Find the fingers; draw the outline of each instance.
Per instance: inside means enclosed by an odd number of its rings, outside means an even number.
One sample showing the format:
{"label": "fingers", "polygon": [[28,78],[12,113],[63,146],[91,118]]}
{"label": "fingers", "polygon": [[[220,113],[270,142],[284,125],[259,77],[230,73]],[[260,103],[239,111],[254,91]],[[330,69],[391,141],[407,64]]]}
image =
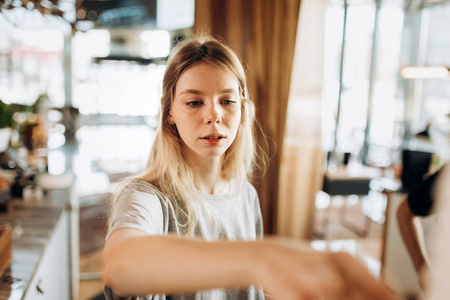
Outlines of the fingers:
{"label": "fingers", "polygon": [[329,300],[340,299],[348,299],[346,287],[346,283],[337,269],[331,265],[330,259],[325,259],[326,255],[313,251],[309,250],[307,251],[295,252],[295,257],[288,258],[289,251],[285,251],[283,258],[286,258],[287,264],[281,259],[277,262],[276,267],[270,269],[271,279],[264,286],[264,291],[273,296],[272,299],[281,299],[285,300],[294,299],[306,300],[325,299]]}
{"label": "fingers", "polygon": [[366,299],[383,300],[396,299],[395,295],[388,287],[371,275],[367,269],[363,264],[348,253],[338,252],[336,253],[332,253],[332,258],[336,267],[342,275],[342,277],[345,281],[345,284],[350,295],[349,297],[354,297],[354,299]]}
{"label": "fingers", "polygon": [[266,280],[261,281],[265,291],[274,297],[269,299],[287,299],[314,300],[318,299],[335,300],[392,300],[397,299],[394,293],[380,281],[370,274],[365,265],[347,253],[331,252],[319,252],[306,247],[303,243],[289,243],[289,241],[271,239],[270,256],[265,256],[265,261],[268,265],[264,273],[269,276],[263,276]]}

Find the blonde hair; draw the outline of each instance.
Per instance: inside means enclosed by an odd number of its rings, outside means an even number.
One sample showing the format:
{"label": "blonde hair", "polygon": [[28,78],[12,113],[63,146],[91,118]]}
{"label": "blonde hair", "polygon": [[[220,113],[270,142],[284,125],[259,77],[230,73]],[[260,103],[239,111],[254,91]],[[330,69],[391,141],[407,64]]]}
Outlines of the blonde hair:
{"label": "blonde hair", "polygon": [[[245,71],[236,54],[225,44],[210,36],[190,36],[179,42],[169,56],[163,80],[163,95],[161,101],[161,109],[160,122],[145,170],[140,174],[124,181],[121,185],[122,189],[131,181],[143,180],[153,185],[163,194],[168,197],[176,208],[184,214],[183,219],[187,220],[185,224],[178,224],[186,227],[186,232],[193,236],[198,219],[198,215],[194,201],[199,201],[202,205],[206,205],[198,190],[196,169],[185,157],[183,144],[175,126],[170,124],[168,118],[174,100],[175,88],[180,76],[188,69],[201,63],[207,63],[223,71],[233,75],[238,81],[241,100],[241,119],[235,139],[232,144],[225,152],[222,169],[222,176],[236,184],[240,192],[246,180],[250,180],[254,170],[256,153],[254,126],[255,120],[255,109],[253,101],[249,98]],[[119,199],[121,193],[117,193],[114,203]],[[217,224],[213,215],[209,220]]]}

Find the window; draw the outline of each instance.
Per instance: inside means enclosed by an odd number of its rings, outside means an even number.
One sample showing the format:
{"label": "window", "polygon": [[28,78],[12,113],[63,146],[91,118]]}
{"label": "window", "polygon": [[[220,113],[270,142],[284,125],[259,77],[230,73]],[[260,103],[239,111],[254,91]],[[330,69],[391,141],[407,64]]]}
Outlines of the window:
{"label": "window", "polygon": [[[395,1],[383,2],[378,9],[375,1],[348,1],[347,13],[342,2],[330,1],[326,12],[325,39],[325,74],[323,108],[323,146],[325,151],[337,150],[335,151],[363,155],[362,150],[365,144],[376,149],[385,148],[389,149],[399,143],[398,138],[398,122],[402,119],[403,107],[401,95],[398,95],[398,82],[399,58],[401,46],[403,23],[403,6]],[[368,152],[368,160],[374,163],[381,163],[387,156],[377,157],[376,153],[381,151]],[[338,104],[340,108],[338,117]],[[346,22],[344,29],[344,17]]]}

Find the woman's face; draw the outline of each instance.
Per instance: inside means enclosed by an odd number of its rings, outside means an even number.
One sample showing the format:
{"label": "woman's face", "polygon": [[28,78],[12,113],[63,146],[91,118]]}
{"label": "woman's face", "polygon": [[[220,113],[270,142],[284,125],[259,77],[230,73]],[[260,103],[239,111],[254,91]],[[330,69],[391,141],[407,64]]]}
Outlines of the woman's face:
{"label": "woman's face", "polygon": [[201,63],[186,70],[180,77],[175,88],[174,99],[168,119],[171,124],[175,124],[185,147],[185,153],[193,162],[208,158],[221,157],[234,141],[241,119],[241,101],[239,93],[239,85],[235,76],[220,70],[216,67],[206,63]]}

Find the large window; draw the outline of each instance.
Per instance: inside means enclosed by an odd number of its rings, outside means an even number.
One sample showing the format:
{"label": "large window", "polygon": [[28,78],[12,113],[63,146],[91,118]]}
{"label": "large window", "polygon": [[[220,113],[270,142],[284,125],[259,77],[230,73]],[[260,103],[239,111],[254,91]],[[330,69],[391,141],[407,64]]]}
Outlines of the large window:
{"label": "large window", "polygon": [[[421,29],[426,31],[427,37],[423,42],[425,43],[423,53],[425,66],[441,66],[450,67],[450,57],[449,53],[450,41],[450,4],[445,5],[432,6],[423,10],[422,24]],[[446,114],[450,113],[450,103],[449,99],[450,91],[450,81],[447,79],[423,79],[422,93],[418,96],[422,99],[418,101],[419,108],[417,118],[413,124],[412,131],[419,131],[425,128],[427,124],[431,122],[436,118]]]}
{"label": "large window", "polygon": [[[447,77],[435,78],[428,73],[422,73],[430,67],[439,67],[446,71],[450,66],[450,58],[448,51],[450,44],[450,4],[446,2],[426,2],[424,7],[408,13],[408,24],[409,34],[404,36],[405,47],[401,50],[406,66],[420,67],[422,75],[407,76],[403,81],[404,85],[405,103],[405,147],[414,150],[429,151],[436,154],[432,161],[433,165],[438,166],[450,159],[450,103],[449,99],[450,87],[448,72]],[[428,133],[431,138],[424,144],[422,139],[416,138],[418,132]],[[408,46],[417,50],[413,51],[408,50]]]}
{"label": "large window", "polygon": [[[323,145],[325,151],[335,150],[341,152],[348,152],[360,155],[365,144],[372,148],[390,148],[399,144],[398,137],[398,124],[402,118],[403,109],[401,96],[397,92],[398,88],[399,58],[401,46],[403,23],[403,8],[401,3],[385,1],[377,7],[376,1],[347,1],[348,7],[345,13],[345,7],[341,1],[330,1],[326,12],[325,55],[325,74],[323,108]],[[368,152],[368,161],[376,163],[387,158],[376,156],[380,151]]]}

